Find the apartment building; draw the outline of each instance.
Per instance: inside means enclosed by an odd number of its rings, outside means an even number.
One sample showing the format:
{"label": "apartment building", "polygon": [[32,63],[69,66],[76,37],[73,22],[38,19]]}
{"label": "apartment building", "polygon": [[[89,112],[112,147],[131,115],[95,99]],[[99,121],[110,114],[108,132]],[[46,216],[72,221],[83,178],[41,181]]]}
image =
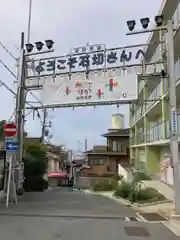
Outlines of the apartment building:
{"label": "apartment building", "polygon": [[[157,178],[169,184],[173,184],[173,171],[172,167],[165,167],[164,160],[170,153],[169,141],[170,135],[170,119],[169,108],[168,87],[169,83],[167,78],[157,77],[158,76],[144,80],[139,79],[139,98],[137,102],[131,104],[130,109],[130,158],[137,168],[148,173]],[[157,15],[163,15],[166,23],[171,18],[174,22],[174,29],[180,30],[180,0],[167,0],[162,3],[161,9]],[[175,69],[176,75],[176,89],[177,97],[179,132],[180,134],[180,43],[180,31],[175,31],[174,34]],[[145,55],[147,61],[152,62],[160,60],[166,60],[166,51],[164,43],[158,44],[159,43],[149,45],[146,50]],[[150,35],[148,43],[160,42],[158,41],[163,39],[166,43],[166,33],[161,33],[155,32]]]}

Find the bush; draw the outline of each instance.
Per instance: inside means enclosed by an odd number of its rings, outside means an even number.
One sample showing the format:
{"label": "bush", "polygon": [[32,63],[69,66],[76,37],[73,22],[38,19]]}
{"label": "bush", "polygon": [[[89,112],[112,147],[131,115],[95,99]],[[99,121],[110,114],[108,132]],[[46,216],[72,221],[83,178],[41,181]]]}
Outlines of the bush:
{"label": "bush", "polygon": [[48,181],[44,179],[41,176],[37,177],[38,176],[30,178],[25,179],[24,184],[23,186],[25,191],[28,192],[34,191],[37,192],[42,192],[48,188]]}
{"label": "bush", "polygon": [[132,193],[132,184],[124,182],[118,187],[118,188],[115,193],[115,195],[126,199],[130,197]]}
{"label": "bush", "polygon": [[112,179],[110,180],[104,180],[100,181],[97,183],[91,184],[91,187],[93,191],[112,191],[117,189],[118,183],[116,180]]}
{"label": "bush", "polygon": [[144,180],[151,180],[151,178],[144,172],[139,172],[141,171],[137,172],[136,172],[134,177],[134,181],[137,182]]}
{"label": "bush", "polygon": [[123,177],[122,175],[117,175],[113,176],[113,179],[119,182],[120,181],[124,178]]}
{"label": "bush", "polygon": [[110,173],[104,173],[106,174],[102,174],[101,177],[106,178],[113,178],[114,176],[114,174]]}
{"label": "bush", "polygon": [[147,188],[145,189],[140,189],[140,190],[136,192],[136,201],[139,202],[144,201],[144,202],[148,201],[152,202],[157,201],[161,201],[166,199],[164,195],[160,194],[156,189],[151,188]]}

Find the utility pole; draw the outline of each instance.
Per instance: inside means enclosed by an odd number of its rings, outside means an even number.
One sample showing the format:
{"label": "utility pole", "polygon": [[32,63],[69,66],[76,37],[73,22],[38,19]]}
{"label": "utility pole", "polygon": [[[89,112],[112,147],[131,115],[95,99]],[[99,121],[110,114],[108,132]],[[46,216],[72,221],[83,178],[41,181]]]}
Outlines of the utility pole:
{"label": "utility pole", "polygon": [[169,98],[170,110],[171,130],[170,144],[173,169],[174,193],[175,193],[174,200],[175,205],[176,213],[180,214],[180,164],[179,157],[178,136],[177,115],[176,94],[176,83],[175,72],[174,51],[174,38],[173,21],[169,19],[167,26],[168,33],[167,34],[167,55],[169,79]]}
{"label": "utility pole", "polygon": [[30,41],[31,31],[31,24],[32,10],[32,0],[29,0],[29,7],[28,22],[28,28],[27,43],[31,42]]}
{"label": "utility pole", "polygon": [[28,73],[26,67],[26,65],[28,61],[28,57],[31,56],[43,54],[53,52],[54,50],[52,49],[54,44],[55,43],[51,40],[47,40],[45,41],[47,49],[47,50],[42,51],[44,44],[40,41],[36,42],[35,44],[38,51],[34,53],[32,53],[34,46],[33,44],[29,43],[26,44],[26,53],[25,50],[25,46],[24,42],[25,40],[24,33],[22,33],[21,36],[21,45],[20,54],[18,84],[17,88],[16,109],[16,114],[17,134],[17,139],[19,143],[19,149],[16,156],[16,163],[18,171],[17,182],[16,180],[17,185],[17,189],[18,191],[22,189],[23,187],[23,180],[22,182],[23,173],[21,174],[23,170],[22,157],[23,159],[23,150],[24,130],[25,110],[26,95],[27,93],[25,82]]}
{"label": "utility pole", "polygon": [[43,118],[42,127],[41,138],[42,144],[44,141],[45,134],[46,128],[46,122],[47,114],[47,110],[45,107],[43,110]]}
{"label": "utility pole", "polygon": [[[19,143],[19,149],[16,156],[16,164],[18,167],[22,164],[23,150],[24,129],[24,123],[25,103],[25,93],[26,95],[25,86],[25,69],[24,64],[25,58],[24,60],[25,55],[24,44],[24,33],[21,33],[21,43],[19,67],[19,76],[17,89],[16,108],[16,114],[17,134],[17,139]],[[18,171],[17,182],[17,190],[19,190],[22,188],[21,184],[21,179],[19,179],[19,173]]]}

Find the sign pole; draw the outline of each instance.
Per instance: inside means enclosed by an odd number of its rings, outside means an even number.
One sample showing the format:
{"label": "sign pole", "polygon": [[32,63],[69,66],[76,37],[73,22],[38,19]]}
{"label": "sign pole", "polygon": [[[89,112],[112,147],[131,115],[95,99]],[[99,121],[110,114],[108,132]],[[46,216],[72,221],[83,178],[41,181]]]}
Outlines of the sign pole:
{"label": "sign pole", "polygon": [[[4,189],[7,194],[6,197],[6,208],[8,208],[10,199],[10,196],[17,205],[16,185],[15,174],[15,169],[16,165],[15,158],[16,152],[17,152],[19,148],[19,144],[16,137],[17,133],[17,128],[15,123],[11,122],[4,124],[5,146],[5,152],[6,164],[5,171],[6,169],[5,178]],[[8,164],[8,169],[7,167]]]}
{"label": "sign pole", "polygon": [[7,189],[6,202],[6,208],[10,207],[9,206],[9,202],[10,192],[11,181],[12,167],[12,156],[7,160],[9,160],[8,163],[9,161],[8,175]]}

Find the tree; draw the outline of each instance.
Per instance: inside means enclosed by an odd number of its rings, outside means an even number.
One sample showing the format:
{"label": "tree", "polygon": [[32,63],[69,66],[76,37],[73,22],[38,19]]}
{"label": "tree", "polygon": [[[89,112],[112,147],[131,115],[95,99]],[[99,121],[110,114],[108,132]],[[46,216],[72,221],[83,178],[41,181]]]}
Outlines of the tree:
{"label": "tree", "polygon": [[6,120],[1,120],[0,123],[0,139],[4,138],[4,128],[3,127],[6,122]]}
{"label": "tree", "polygon": [[47,168],[47,162],[46,151],[46,147],[40,143],[38,142],[29,142],[25,141],[24,146],[24,156],[23,160],[24,164],[25,190],[27,189],[34,190],[42,190],[44,182],[43,177],[46,172]]}

